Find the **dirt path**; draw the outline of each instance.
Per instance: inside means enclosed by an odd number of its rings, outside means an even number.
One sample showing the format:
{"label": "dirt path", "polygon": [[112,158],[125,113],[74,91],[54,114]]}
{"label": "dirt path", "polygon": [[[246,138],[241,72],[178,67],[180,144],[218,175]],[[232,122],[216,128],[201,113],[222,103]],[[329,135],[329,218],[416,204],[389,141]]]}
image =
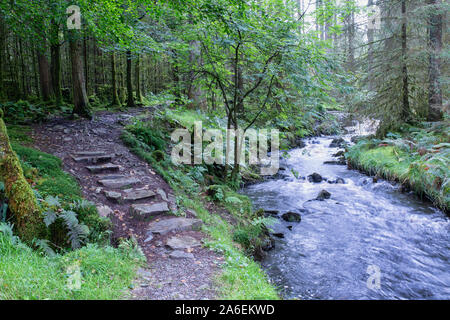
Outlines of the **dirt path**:
{"label": "dirt path", "polygon": [[169,211],[177,211],[174,194],[168,184],[146,163],[133,154],[121,142],[120,135],[124,125],[134,116],[142,113],[143,109],[135,109],[124,113],[99,112],[92,121],[82,120],[72,121],[62,118],[57,118],[33,128],[33,137],[37,148],[45,152],[50,153],[62,159],[64,170],[76,177],[82,188],[83,196],[97,205],[100,214],[111,218],[113,225],[113,242],[117,243],[119,238],[135,237],[147,257],[148,267],[139,271],[135,287],[131,293],[133,299],[213,299],[217,296],[212,279],[218,274],[221,258],[209,250],[201,247],[201,240],[206,236],[197,230],[200,223],[190,212],[185,218],[174,217]]}

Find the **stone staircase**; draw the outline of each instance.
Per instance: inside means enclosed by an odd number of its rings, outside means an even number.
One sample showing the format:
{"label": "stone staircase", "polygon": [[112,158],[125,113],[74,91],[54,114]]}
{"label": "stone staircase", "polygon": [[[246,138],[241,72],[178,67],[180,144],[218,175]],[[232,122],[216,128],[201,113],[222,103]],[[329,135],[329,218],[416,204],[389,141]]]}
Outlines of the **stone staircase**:
{"label": "stone staircase", "polygon": [[[148,203],[131,204],[130,209],[130,214],[139,219],[143,220],[147,220],[157,215],[170,213],[166,195],[164,193],[164,200],[157,201],[157,192],[143,188],[134,188],[142,183],[140,179],[131,175],[119,174],[112,174],[112,172],[118,172],[121,166],[112,163],[115,157],[115,154],[109,154],[103,151],[82,151],[71,154],[72,160],[76,162],[87,163],[86,168],[92,174],[97,174],[96,178],[98,183],[105,188],[103,191],[107,199],[119,202],[134,202],[148,199]],[[159,190],[159,193],[164,192],[163,190]]]}
{"label": "stone staircase", "polygon": [[[86,164],[85,168],[89,171],[91,176],[95,178],[98,184],[102,186],[102,191],[107,200],[119,204],[129,204],[128,214],[134,219],[141,221],[150,221],[147,230],[145,243],[152,241],[154,235],[162,236],[174,232],[179,232],[197,230],[201,227],[202,222],[198,219],[192,219],[177,217],[171,217],[166,219],[151,221],[154,217],[162,215],[167,215],[177,210],[174,197],[171,198],[163,189],[150,190],[149,186],[142,183],[140,178],[133,175],[131,172],[127,174],[123,172],[121,166],[113,163],[116,155],[97,150],[95,151],[85,151],[75,152],[70,156],[74,162]],[[169,242],[167,246],[172,247],[174,251],[170,256],[175,259],[182,258],[193,258],[192,254],[180,251],[179,246],[183,247],[183,242],[187,248],[201,245],[191,238],[182,236],[178,239],[176,235],[168,240],[175,243],[182,243],[178,246],[170,246]],[[113,211],[107,206],[100,206],[98,212],[102,215],[110,215]]]}

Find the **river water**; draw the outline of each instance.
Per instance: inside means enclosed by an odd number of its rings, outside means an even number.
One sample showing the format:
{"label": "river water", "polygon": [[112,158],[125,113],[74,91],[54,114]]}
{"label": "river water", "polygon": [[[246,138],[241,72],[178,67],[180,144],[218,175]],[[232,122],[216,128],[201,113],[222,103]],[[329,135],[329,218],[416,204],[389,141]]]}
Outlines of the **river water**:
{"label": "river water", "polygon": [[[253,200],[255,208],[280,210],[280,214],[287,211],[303,211],[301,223],[289,223],[280,219],[272,228],[274,232],[284,233],[284,239],[276,239],[275,248],[270,251],[262,264],[272,282],[278,287],[286,299],[450,299],[450,220],[445,214],[410,193],[401,193],[398,186],[382,180],[374,184],[372,178],[353,170],[348,170],[346,166],[323,164],[329,160],[336,160],[333,156],[339,149],[329,147],[332,137],[309,139],[305,148],[292,150],[282,165],[286,168],[277,178],[244,188],[243,192]],[[305,179],[295,177],[291,170],[297,171],[302,178],[315,172],[331,180],[342,177],[346,184],[313,183]],[[331,193],[331,198],[324,201],[307,201],[316,198],[323,188]]]}

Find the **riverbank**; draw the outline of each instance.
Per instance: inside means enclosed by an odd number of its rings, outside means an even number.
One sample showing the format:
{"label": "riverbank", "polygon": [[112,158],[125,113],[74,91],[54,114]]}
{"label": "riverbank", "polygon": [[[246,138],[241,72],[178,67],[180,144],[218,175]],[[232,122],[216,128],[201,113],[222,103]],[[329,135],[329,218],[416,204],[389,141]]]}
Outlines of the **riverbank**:
{"label": "riverbank", "polygon": [[346,154],[350,168],[358,169],[370,175],[401,183],[405,191],[412,190],[420,197],[428,199],[448,214],[450,206],[450,131],[448,122],[441,122],[431,126],[423,125],[419,127],[410,126],[401,132],[388,134],[386,139],[363,139],[350,148]]}
{"label": "riverbank", "polygon": [[[0,181],[0,300],[33,299],[75,300],[98,299],[122,299],[130,297],[129,289],[135,278],[137,269],[145,263],[145,257],[133,241],[125,240],[114,248],[109,241],[111,222],[108,218],[99,216],[96,206],[82,199],[81,187],[74,177],[63,171],[62,162],[59,158],[32,148],[31,128],[22,126],[10,126],[8,132],[13,149],[17,154],[26,179],[33,187],[40,206],[65,215],[57,217],[54,223],[50,223],[49,239],[35,239],[32,244],[26,244],[13,234],[12,218],[7,206],[8,202],[3,193],[3,183]],[[70,220],[75,228],[71,230],[71,240],[82,241],[84,247],[73,249],[69,243],[64,219]],[[74,230],[88,230],[84,238]]]}

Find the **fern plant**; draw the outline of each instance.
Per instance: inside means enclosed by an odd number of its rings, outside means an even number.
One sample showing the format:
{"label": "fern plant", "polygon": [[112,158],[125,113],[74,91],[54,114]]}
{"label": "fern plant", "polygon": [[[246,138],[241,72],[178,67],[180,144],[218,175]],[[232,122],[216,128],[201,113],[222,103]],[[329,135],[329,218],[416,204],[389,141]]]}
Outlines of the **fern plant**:
{"label": "fern plant", "polygon": [[[77,215],[74,211],[70,210],[66,210],[61,208],[61,204],[58,198],[50,196],[45,199],[45,204],[47,205],[47,209],[44,213],[44,224],[48,227],[55,224],[55,222],[60,221],[67,230],[67,237],[72,249],[76,249],[80,248],[87,238],[89,234],[89,229],[86,225],[79,223]],[[37,244],[45,247],[45,244],[41,241]]]}

